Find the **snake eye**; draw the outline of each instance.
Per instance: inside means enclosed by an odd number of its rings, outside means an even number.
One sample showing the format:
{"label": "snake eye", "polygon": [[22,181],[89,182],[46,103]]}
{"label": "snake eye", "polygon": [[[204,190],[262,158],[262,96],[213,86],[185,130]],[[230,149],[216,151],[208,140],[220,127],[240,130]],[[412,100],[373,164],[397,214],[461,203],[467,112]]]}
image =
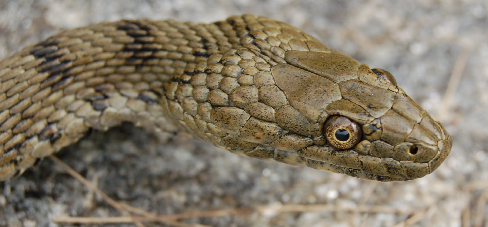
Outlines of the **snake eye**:
{"label": "snake eye", "polygon": [[377,76],[387,81],[395,86],[397,86],[397,83],[395,78],[392,74],[385,70],[384,69],[374,68],[375,69],[371,69]]}
{"label": "snake eye", "polygon": [[348,149],[353,147],[360,141],[362,133],[360,126],[356,123],[350,120],[349,118],[341,116],[331,116],[325,123],[324,132],[325,138],[326,136],[328,142],[333,146],[339,149]]}

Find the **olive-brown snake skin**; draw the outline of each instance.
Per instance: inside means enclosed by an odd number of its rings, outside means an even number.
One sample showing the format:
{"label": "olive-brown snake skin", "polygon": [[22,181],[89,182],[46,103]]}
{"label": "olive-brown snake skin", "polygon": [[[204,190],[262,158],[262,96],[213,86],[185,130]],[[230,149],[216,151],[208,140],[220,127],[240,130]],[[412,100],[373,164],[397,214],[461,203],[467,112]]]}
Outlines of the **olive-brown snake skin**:
{"label": "olive-brown snake skin", "polygon": [[444,160],[451,150],[452,140],[444,128],[400,89],[391,74],[381,69],[373,69],[322,44],[319,40],[285,23],[262,17],[243,15],[210,24],[199,24],[191,22],[136,20],[105,22],[60,33],[44,41],[29,47],[0,62],[0,182],[18,175],[38,161],[81,139],[89,129],[106,130],[123,122],[132,122],[137,126],[175,133],[183,130],[239,155],[271,160],[345,174],[365,179],[384,181],[402,181],[422,177],[434,171]]}

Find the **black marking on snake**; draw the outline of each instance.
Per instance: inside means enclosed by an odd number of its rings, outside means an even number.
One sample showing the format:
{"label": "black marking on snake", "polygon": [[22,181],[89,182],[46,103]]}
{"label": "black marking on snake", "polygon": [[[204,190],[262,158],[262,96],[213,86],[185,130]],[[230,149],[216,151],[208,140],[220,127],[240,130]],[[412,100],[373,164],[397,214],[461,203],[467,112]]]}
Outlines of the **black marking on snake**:
{"label": "black marking on snake", "polygon": [[136,25],[143,30],[147,31],[156,30],[156,29],[151,26],[144,24],[139,21],[133,21],[127,20],[127,21]]}
{"label": "black marking on snake", "polygon": [[50,139],[51,135],[53,135],[57,130],[56,123],[51,123],[42,130],[38,135],[39,140],[45,140]]}
{"label": "black marking on snake", "polygon": [[142,69],[145,65],[142,65],[138,64],[140,65],[135,65],[135,69],[138,70]]}
{"label": "black marking on snake", "polygon": [[126,58],[126,63],[130,65],[139,65],[141,64],[137,62],[143,60],[140,58],[128,58],[127,60]]}
{"label": "black marking on snake", "polygon": [[144,30],[129,30],[128,29],[127,34],[130,36],[134,38],[143,37],[147,37],[147,32]]}
{"label": "black marking on snake", "polygon": [[190,71],[185,69],[184,74],[190,76],[188,77],[193,77],[194,75],[194,71]]}
{"label": "black marking on snake", "polygon": [[85,137],[87,137],[91,135],[92,135],[95,130],[95,129],[91,127],[89,128],[88,129],[85,133]]}
{"label": "black marking on snake", "polygon": [[[37,45],[38,46],[43,48],[37,49],[29,52],[37,58],[46,58],[43,62],[36,67],[40,73],[50,73],[48,78],[41,82],[41,87],[52,86],[54,90],[58,89],[68,84],[72,78],[72,75],[66,75],[68,71],[72,68],[70,65],[73,62],[66,60],[50,66],[45,65],[53,64],[56,60],[65,55],[65,53],[54,54],[60,49],[56,46],[60,41],[56,39],[49,39]],[[43,45],[54,45],[52,46],[44,47]]]}
{"label": "black marking on snake", "polygon": [[94,110],[101,111],[107,108],[108,107],[104,101],[106,100],[98,100],[91,103],[91,104],[94,109]]}
{"label": "black marking on snake", "polygon": [[218,49],[218,47],[216,43],[208,42],[204,44],[204,49],[208,50],[213,49]]}
{"label": "black marking on snake", "polygon": [[151,92],[155,94],[158,98],[159,99],[163,98],[162,97],[162,93],[155,90],[151,90]]}
{"label": "black marking on snake", "polygon": [[59,49],[58,48],[57,46],[46,46],[48,47],[39,44],[35,47],[40,46],[44,47],[41,49],[36,49],[31,51],[30,54],[34,55],[37,59],[45,57],[45,56],[55,52]]}
{"label": "black marking on snake", "polygon": [[159,61],[159,59],[153,57],[149,57],[145,59],[144,60],[144,65],[157,65]]}
{"label": "black marking on snake", "polygon": [[209,56],[206,51],[203,51],[196,49],[193,50],[193,55],[196,57],[206,57],[208,58]]}
{"label": "black marking on snake", "polygon": [[111,84],[103,84],[99,85],[94,88],[96,92],[102,92],[106,90],[110,90],[114,89],[114,86]]}
{"label": "black marking on snake", "polygon": [[[226,21],[232,26],[235,26],[237,22],[234,18],[230,18]],[[222,21],[219,21],[219,23],[222,23]]]}
{"label": "black marking on snake", "polygon": [[194,48],[192,52],[193,56],[198,57],[204,57],[208,58],[210,56],[207,51],[210,47],[209,45],[206,45],[211,42],[208,39],[204,38],[202,38],[200,42],[202,45],[203,49],[201,48]]}
{"label": "black marking on snake", "polygon": [[[19,168],[17,171],[16,169],[15,175],[14,173],[13,178],[15,178],[21,175],[22,173]],[[18,166],[18,162],[16,160],[15,166]]]}
{"label": "black marking on snake", "polygon": [[204,47],[205,45],[206,44],[210,42],[207,38],[206,40],[206,38],[202,38],[201,42]]}
{"label": "black marking on snake", "polygon": [[137,30],[139,27],[136,25],[131,22],[133,21],[128,20],[124,20],[120,23],[121,24],[117,26],[117,30],[122,30],[126,31],[131,30]]}
{"label": "black marking on snake", "polygon": [[57,131],[53,133],[49,139],[52,145],[53,144],[57,141],[57,140],[61,138],[63,133],[61,132],[63,131]]}
{"label": "black marking on snake", "polygon": [[[158,97],[151,97],[151,95],[146,93],[143,93],[139,94],[139,95],[137,99],[139,99],[149,104],[158,104],[159,102],[157,98]],[[154,95],[156,96],[155,93]]]}
{"label": "black marking on snake", "polygon": [[183,84],[190,84],[191,83],[190,80],[180,79],[180,82]]}
{"label": "black marking on snake", "polygon": [[[126,59],[127,64],[130,64],[136,66],[136,69],[140,69],[142,66],[146,65],[146,61],[150,63],[154,64],[154,58],[153,54],[161,49],[152,47],[143,44],[150,43],[141,38],[151,37],[152,36],[147,34],[152,30],[156,30],[152,27],[144,24],[140,22],[126,20],[122,22],[124,22],[117,26],[117,30],[125,31],[128,36],[134,38],[134,42],[129,44],[124,45],[124,47],[121,51],[121,53],[127,53],[132,54],[131,58]],[[140,57],[142,55],[145,57]]]}
{"label": "black marking on snake", "polygon": [[44,158],[36,158],[36,160],[33,165],[34,166],[38,166],[41,162],[43,159]]}
{"label": "black marking on snake", "polygon": [[95,101],[99,100],[103,100],[107,99],[107,97],[101,94],[95,94],[87,98],[86,99],[86,100]]}
{"label": "black marking on snake", "polygon": [[[47,67],[40,70],[39,72],[44,73],[42,72],[47,72],[54,73],[59,72],[68,68],[69,68],[68,66],[70,63],[70,61],[64,61],[66,62],[62,62],[59,64]],[[39,65],[42,66],[42,65],[43,64]],[[47,62],[46,60],[45,62]]]}
{"label": "black marking on snake", "polygon": [[52,46],[57,46],[61,41],[59,37],[51,37],[43,41],[38,43],[36,46],[45,46],[43,47]]}
{"label": "black marking on snake", "polygon": [[43,81],[41,82],[40,87],[43,88],[49,86],[51,86],[62,79],[63,77],[62,73],[58,72],[58,73],[51,74],[50,76]]}
{"label": "black marking on snake", "polygon": [[134,51],[138,51],[138,50],[142,49],[142,44],[138,43],[127,43],[129,44],[125,44],[125,46],[124,50]]}
{"label": "black marking on snake", "polygon": [[43,60],[40,64],[36,66],[38,68],[36,68],[38,72],[49,72],[45,70],[51,67],[60,64],[58,63],[53,60],[47,60],[44,58],[45,59],[41,59]]}
{"label": "black marking on snake", "polygon": [[15,143],[12,147],[13,148],[19,151],[20,151],[21,146],[22,148],[23,142],[17,142],[19,143]]}

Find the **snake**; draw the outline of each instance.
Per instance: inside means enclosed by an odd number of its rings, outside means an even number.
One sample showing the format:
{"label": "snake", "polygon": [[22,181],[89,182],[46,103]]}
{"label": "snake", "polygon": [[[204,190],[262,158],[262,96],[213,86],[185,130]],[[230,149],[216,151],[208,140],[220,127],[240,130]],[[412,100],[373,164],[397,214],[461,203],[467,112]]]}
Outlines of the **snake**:
{"label": "snake", "polygon": [[436,170],[449,154],[452,146],[452,138],[441,124],[435,120],[399,87],[393,75],[386,70],[373,68],[326,46],[316,38],[286,23],[264,17],[246,14],[211,23],[203,23],[140,19],[100,23],[62,32],[34,45],[28,46],[0,62],[0,181],[5,181],[18,176],[44,158],[81,139],[91,130],[105,131],[124,122],[156,131],[177,134],[185,132],[238,155],[308,167],[370,180],[385,181],[405,181],[422,177]]}

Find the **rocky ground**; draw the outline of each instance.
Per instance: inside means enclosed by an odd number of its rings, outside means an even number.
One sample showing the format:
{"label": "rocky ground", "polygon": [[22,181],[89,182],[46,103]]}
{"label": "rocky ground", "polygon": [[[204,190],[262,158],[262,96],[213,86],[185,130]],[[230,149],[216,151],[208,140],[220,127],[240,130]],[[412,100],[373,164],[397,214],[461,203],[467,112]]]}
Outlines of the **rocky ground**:
{"label": "rocky ground", "polygon": [[[127,124],[104,133],[96,132],[56,155],[114,199],[159,215],[219,209],[254,208],[260,206],[284,207],[298,204],[307,205],[313,204],[324,205],[321,211],[305,211],[307,206],[299,208],[303,212],[257,212],[237,215],[184,219],[186,223],[218,226],[405,226],[488,226],[488,161],[488,120],[486,116],[488,105],[488,2],[483,0],[363,1],[264,0],[150,1],[110,1],[106,0],[76,1],[45,0],[41,1],[0,1],[0,59],[60,31],[101,21],[131,18],[171,19],[207,22],[224,19],[230,15],[248,13],[263,15],[292,24],[317,37],[329,46],[373,67],[385,68],[395,75],[399,85],[414,99],[444,124],[455,140],[450,156],[437,171],[423,178],[409,182],[379,183],[352,178],[342,175],[238,156],[184,136],[173,137],[163,134],[153,134]],[[48,158],[37,167],[29,170],[17,179],[0,183],[0,226],[67,226],[52,222],[52,217],[96,217],[121,216],[118,212]],[[451,74],[462,76],[449,106],[443,101]],[[358,205],[371,206],[370,212],[342,211],[338,209]],[[406,212],[398,214],[389,212],[398,209]],[[161,224],[145,223],[147,227]],[[120,224],[116,226],[133,226],[133,224]]]}

